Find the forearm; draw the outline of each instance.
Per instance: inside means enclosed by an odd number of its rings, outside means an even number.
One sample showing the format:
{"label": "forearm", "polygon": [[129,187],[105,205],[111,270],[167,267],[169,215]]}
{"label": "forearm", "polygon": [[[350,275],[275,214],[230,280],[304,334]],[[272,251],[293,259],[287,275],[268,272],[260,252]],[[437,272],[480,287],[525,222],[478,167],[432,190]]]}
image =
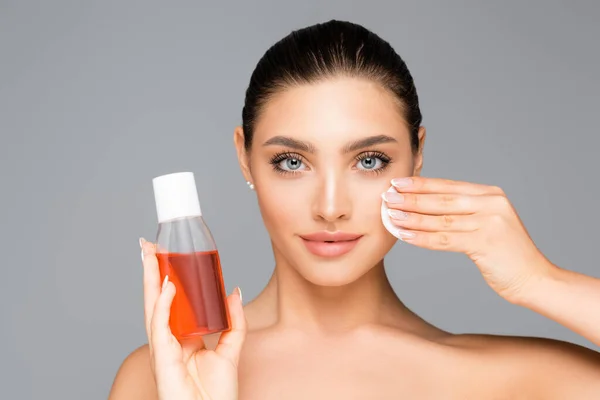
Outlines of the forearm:
{"label": "forearm", "polygon": [[549,272],[532,283],[521,299],[517,303],[551,319],[579,334],[600,347],[600,279],[560,268],[553,265],[548,270]]}

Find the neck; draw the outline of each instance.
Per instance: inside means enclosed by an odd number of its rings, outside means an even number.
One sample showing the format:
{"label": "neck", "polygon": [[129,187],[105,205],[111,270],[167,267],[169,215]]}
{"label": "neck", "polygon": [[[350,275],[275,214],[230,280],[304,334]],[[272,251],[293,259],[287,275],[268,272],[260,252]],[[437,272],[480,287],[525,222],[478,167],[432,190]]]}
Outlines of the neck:
{"label": "neck", "polygon": [[401,303],[392,288],[385,272],[383,259],[357,280],[345,285],[333,287],[318,286],[305,279],[301,274],[276,252],[275,256],[276,266],[269,283],[255,301],[257,309],[261,310],[260,315],[261,327],[276,326],[323,333],[332,333],[348,331],[364,325],[379,324],[398,327],[408,330],[413,330],[426,324]]}

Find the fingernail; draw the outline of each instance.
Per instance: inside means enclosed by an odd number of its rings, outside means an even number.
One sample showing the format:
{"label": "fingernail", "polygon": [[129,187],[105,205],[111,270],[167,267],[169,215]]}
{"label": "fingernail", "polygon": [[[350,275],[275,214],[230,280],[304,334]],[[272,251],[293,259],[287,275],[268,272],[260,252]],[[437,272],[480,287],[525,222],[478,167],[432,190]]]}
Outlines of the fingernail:
{"label": "fingernail", "polygon": [[168,282],[168,275],[166,275],[162,285],[162,289],[160,290],[164,291],[166,289]]}
{"label": "fingernail", "polygon": [[242,292],[240,287],[237,287],[238,294],[240,298],[240,300],[243,304],[243,301]]}
{"label": "fingernail", "polygon": [[405,197],[401,194],[393,192],[385,192],[381,195],[385,202],[392,203],[403,203]]}
{"label": "fingernail", "polygon": [[397,179],[392,179],[391,184],[396,187],[405,187],[410,186],[413,182],[411,178],[395,178]]}
{"label": "fingernail", "polygon": [[407,238],[414,238],[415,236],[416,235],[412,232],[410,232],[400,229],[395,233],[397,233],[397,237],[402,240],[402,239]]}
{"label": "fingernail", "polygon": [[142,263],[144,260],[143,244],[145,241],[145,239],[140,237],[139,239],[139,243],[141,250],[141,257]]}
{"label": "fingernail", "polygon": [[387,211],[389,216],[394,219],[402,221],[404,221],[408,219],[408,214],[402,211],[398,210],[388,209]]}

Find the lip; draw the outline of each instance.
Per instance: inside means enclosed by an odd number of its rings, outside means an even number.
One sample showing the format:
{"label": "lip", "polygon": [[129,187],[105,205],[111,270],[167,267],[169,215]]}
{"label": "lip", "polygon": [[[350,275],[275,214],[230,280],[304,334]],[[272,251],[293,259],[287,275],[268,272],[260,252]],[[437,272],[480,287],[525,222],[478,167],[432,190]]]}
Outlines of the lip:
{"label": "lip", "polygon": [[337,257],[345,254],[351,251],[356,245],[363,235],[338,231],[335,232],[322,231],[304,235],[300,235],[305,245],[310,252],[318,256],[325,257]]}
{"label": "lip", "polygon": [[361,237],[363,235],[337,231],[335,232],[323,231],[313,233],[304,235],[300,235],[304,240],[313,241],[318,241],[322,242],[331,241],[335,242],[344,241],[350,241],[355,240]]}

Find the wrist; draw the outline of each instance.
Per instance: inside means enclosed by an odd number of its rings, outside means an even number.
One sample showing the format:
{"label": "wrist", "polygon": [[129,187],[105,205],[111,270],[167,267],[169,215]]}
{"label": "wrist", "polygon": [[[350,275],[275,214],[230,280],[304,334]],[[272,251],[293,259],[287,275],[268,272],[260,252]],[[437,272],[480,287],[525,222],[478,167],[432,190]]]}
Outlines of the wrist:
{"label": "wrist", "polygon": [[552,296],[557,283],[563,280],[566,271],[546,260],[536,268],[536,272],[529,277],[518,295],[511,302],[517,305],[532,309],[537,309],[539,305],[547,300],[548,296]]}

